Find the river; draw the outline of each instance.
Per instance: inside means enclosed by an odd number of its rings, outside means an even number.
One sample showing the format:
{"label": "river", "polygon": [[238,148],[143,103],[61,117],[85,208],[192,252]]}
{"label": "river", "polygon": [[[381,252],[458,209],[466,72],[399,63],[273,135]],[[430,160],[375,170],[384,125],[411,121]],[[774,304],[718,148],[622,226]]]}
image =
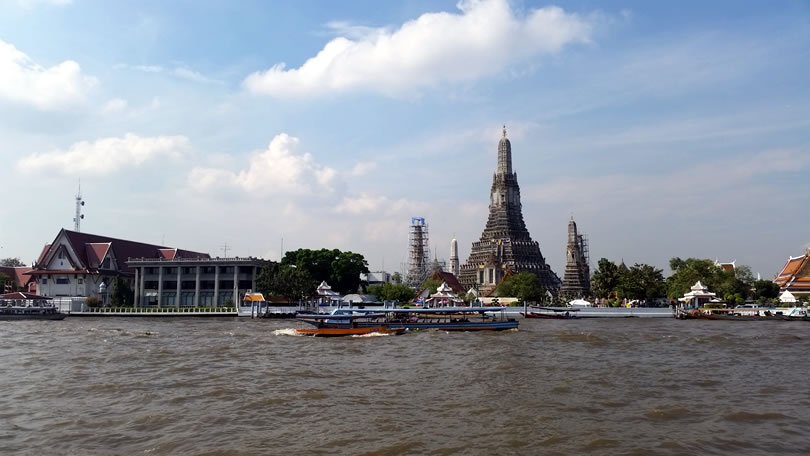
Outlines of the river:
{"label": "river", "polygon": [[810,324],[803,322],[741,322],[634,319],[522,320],[519,331],[471,333],[419,332],[398,336],[319,339],[289,335],[296,321],[225,318],[131,318],[72,317],[60,322],[0,322],[3,393],[0,397],[0,453],[14,455],[156,455],[353,454],[376,455],[421,454],[810,454],[810,400],[807,389]]}

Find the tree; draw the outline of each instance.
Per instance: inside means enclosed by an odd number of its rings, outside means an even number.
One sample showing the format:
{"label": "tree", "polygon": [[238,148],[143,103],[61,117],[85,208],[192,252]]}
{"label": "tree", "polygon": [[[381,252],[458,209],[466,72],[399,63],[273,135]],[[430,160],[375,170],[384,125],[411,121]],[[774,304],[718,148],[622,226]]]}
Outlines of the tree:
{"label": "tree", "polygon": [[758,280],[753,283],[754,291],[754,299],[759,299],[761,298],[765,300],[770,299],[774,299],[778,297],[780,289],[779,285],[769,280]]}
{"label": "tree", "polygon": [[426,279],[422,284],[422,289],[427,289],[431,295],[436,293],[439,286],[441,286],[442,282],[442,281],[434,279]]}
{"label": "tree", "polygon": [[546,296],[545,290],[541,285],[536,275],[529,272],[522,272],[517,274],[509,276],[506,280],[502,281],[496,289],[497,296],[502,297],[515,297],[521,302],[525,301],[536,302],[543,301]]}
{"label": "tree", "polygon": [[343,294],[356,293],[361,283],[360,275],[369,273],[368,265],[363,255],[350,252],[342,252],[337,249],[323,249],[317,250],[299,249],[295,251],[288,251],[282,259],[280,266],[284,267],[293,266],[308,273],[311,279],[319,283],[326,280],[335,291]]}
{"label": "tree", "polygon": [[110,287],[110,305],[117,307],[125,307],[131,305],[134,301],[134,293],[130,286],[128,281],[119,276],[113,278]]}
{"label": "tree", "polygon": [[593,295],[599,298],[609,298],[616,290],[619,284],[620,274],[618,266],[611,261],[605,258],[600,258],[597,269],[591,277],[591,290]]}
{"label": "tree", "polygon": [[19,257],[11,258],[13,257],[10,257],[6,258],[0,259],[0,266],[9,267],[24,267],[25,265],[20,259]]}
{"label": "tree", "polygon": [[386,301],[409,302],[414,298],[414,291],[409,286],[395,283],[387,283],[380,285],[368,286],[368,293],[376,296],[379,300]]}
{"label": "tree", "polygon": [[666,295],[666,288],[662,270],[646,264],[635,264],[620,275],[617,290],[618,297],[639,300],[647,302]]}
{"label": "tree", "polygon": [[395,272],[391,277],[392,282],[397,284],[401,284],[402,282],[402,275],[399,273],[401,272]]}
{"label": "tree", "polygon": [[748,297],[752,295],[751,288],[754,282],[750,267],[743,265],[727,270],[717,265],[713,260],[689,258],[685,260],[675,257],[670,260],[670,267],[674,273],[667,279],[668,291],[668,296],[674,298],[682,296],[699,280],[712,291],[723,297],[731,303],[741,303]]}
{"label": "tree", "polygon": [[256,290],[261,293],[267,296],[283,296],[291,300],[296,301],[302,298],[315,295],[317,287],[317,281],[313,279],[309,272],[292,264],[285,265],[274,262],[270,262],[262,267],[257,277],[256,284]]}
{"label": "tree", "polygon": [[15,291],[16,286],[14,280],[10,277],[4,273],[0,273],[0,291],[1,291],[5,292],[5,288],[7,283],[9,286],[9,291]]}

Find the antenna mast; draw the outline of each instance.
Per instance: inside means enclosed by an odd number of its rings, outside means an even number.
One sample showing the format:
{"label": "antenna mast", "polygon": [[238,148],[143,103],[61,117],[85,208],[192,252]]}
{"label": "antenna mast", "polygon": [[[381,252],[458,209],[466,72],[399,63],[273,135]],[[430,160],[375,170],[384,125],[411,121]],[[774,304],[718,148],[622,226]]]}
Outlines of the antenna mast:
{"label": "antenna mast", "polygon": [[79,182],[78,191],[75,197],[75,216],[73,220],[74,222],[74,231],[79,232],[81,231],[81,220],[84,219],[84,215],[82,213],[82,208],[85,204],[81,194],[80,179]]}

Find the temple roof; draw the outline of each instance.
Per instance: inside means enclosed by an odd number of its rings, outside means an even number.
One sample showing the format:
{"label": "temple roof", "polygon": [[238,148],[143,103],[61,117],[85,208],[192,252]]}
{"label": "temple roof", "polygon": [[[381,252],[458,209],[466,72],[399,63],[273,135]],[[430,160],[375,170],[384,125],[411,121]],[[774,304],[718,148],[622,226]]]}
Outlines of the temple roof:
{"label": "temple roof", "polygon": [[810,288],[810,252],[798,257],[789,257],[785,265],[774,281],[783,288],[790,287]]}

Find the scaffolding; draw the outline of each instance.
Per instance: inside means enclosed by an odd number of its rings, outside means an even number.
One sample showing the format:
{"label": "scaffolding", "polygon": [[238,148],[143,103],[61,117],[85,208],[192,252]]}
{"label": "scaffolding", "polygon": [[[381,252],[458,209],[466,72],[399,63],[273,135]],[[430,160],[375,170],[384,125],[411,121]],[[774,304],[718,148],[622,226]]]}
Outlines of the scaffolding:
{"label": "scaffolding", "polygon": [[423,217],[412,217],[409,232],[409,246],[408,267],[406,277],[406,284],[413,286],[419,286],[427,277],[430,271],[430,253],[428,231],[428,226]]}
{"label": "scaffolding", "polygon": [[590,267],[590,263],[589,250],[588,240],[585,234],[579,234],[579,240],[584,260],[584,263]]}

